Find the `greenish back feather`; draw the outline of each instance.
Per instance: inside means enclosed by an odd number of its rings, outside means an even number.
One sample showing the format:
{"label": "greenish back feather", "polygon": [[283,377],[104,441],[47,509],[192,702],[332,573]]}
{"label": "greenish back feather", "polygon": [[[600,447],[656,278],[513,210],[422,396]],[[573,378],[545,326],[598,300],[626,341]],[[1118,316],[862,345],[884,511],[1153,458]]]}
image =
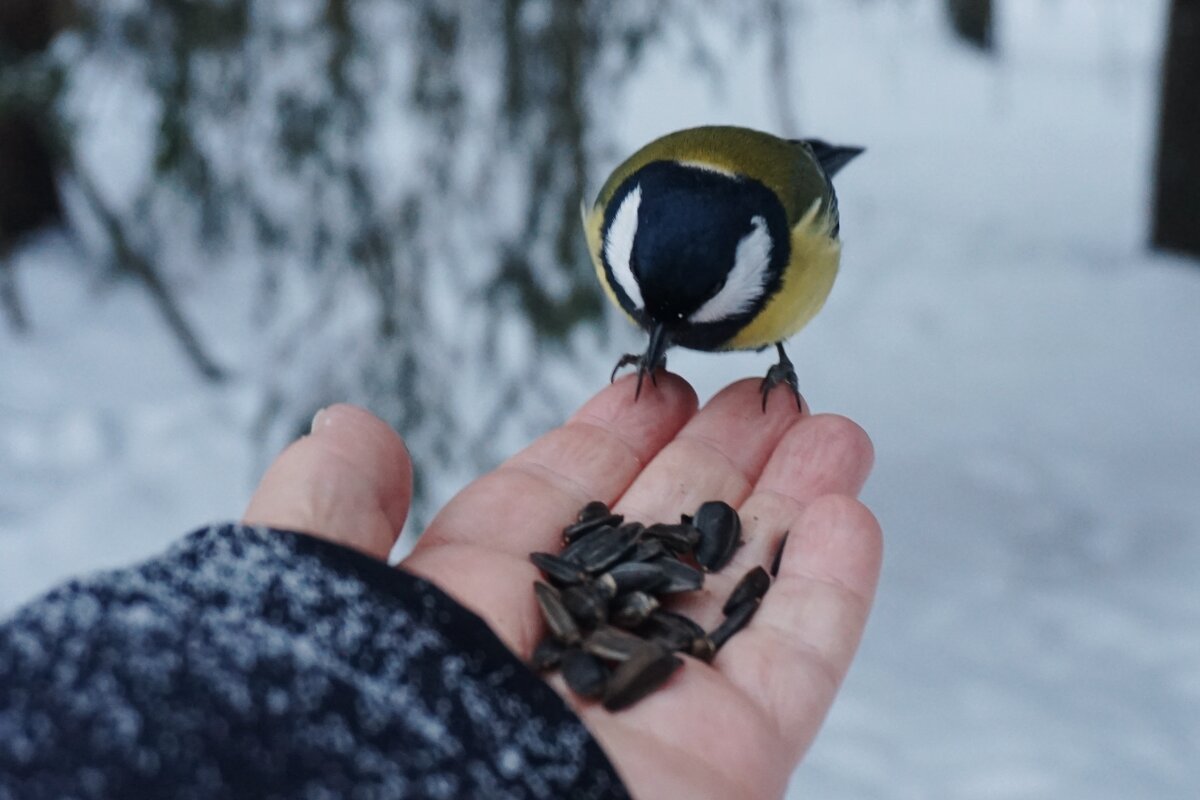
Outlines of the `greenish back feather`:
{"label": "greenish back feather", "polygon": [[603,208],[626,178],[648,163],[664,160],[692,163],[752,178],[760,182],[776,193],[784,206],[790,226],[794,226],[817,198],[822,199],[821,208],[829,208],[830,187],[814,156],[802,142],[792,141],[750,129],[732,126],[705,126],[669,134],[649,143],[616,168],[597,196],[596,207]]}

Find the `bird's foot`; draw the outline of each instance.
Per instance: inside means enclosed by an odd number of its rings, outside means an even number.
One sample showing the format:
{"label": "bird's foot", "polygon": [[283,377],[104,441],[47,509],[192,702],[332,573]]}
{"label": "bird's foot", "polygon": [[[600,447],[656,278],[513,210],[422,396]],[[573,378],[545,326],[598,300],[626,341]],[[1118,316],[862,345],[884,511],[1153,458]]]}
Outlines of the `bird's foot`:
{"label": "bird's foot", "polygon": [[762,381],[760,389],[762,397],[762,409],[765,414],[769,394],[775,387],[785,383],[790,388],[795,398],[798,410],[803,411],[802,401],[798,386],[798,380],[792,363],[784,351],[781,343],[776,344],[780,361],[771,367]]}
{"label": "bird's foot", "polygon": [[652,383],[657,386],[655,371],[666,367],[666,355],[661,355],[653,366],[648,366],[646,356],[641,354],[623,354],[615,366],[610,377],[610,383],[614,381],[617,372],[626,366],[636,365],[638,378],[635,394],[635,401],[639,397],[645,375],[649,374]]}

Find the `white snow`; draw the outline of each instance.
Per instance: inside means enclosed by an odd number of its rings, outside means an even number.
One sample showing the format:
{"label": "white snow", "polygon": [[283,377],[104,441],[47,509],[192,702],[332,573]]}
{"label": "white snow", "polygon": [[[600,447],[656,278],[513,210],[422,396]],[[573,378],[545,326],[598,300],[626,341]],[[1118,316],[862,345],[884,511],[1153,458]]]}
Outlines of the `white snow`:
{"label": "white snow", "polygon": [[[992,61],[949,41],[936,3],[821,3],[809,0],[794,17],[794,99],[805,133],[869,149],[837,178],[845,244],[841,276],[824,311],[788,347],[807,397],[817,410],[845,413],[874,437],[878,465],[864,495],[886,529],[886,557],[878,602],[858,660],[812,753],[793,780],[791,796],[854,798],[1193,798],[1200,778],[1200,263],[1145,251],[1164,4],[1090,0],[999,3],[1001,57]],[[71,574],[130,561],[155,551],[188,529],[240,513],[262,461],[250,437],[259,389],[252,374],[215,388],[195,378],[137,287],[96,285],[76,252],[51,235],[21,253],[20,278],[36,332],[25,340],[0,332],[0,609],[7,609]],[[724,73],[719,82],[695,65],[681,36],[650,52],[619,112],[604,115],[628,151],[659,133],[704,122],[776,127],[761,36],[736,41],[723,30],[700,28]],[[184,301],[219,355],[252,348],[245,277],[227,270],[189,288]],[[671,364],[707,396],[731,379],[765,372],[772,354],[711,355],[671,352]],[[614,358],[640,341],[614,312],[614,340],[596,349],[580,398],[603,383]]]}

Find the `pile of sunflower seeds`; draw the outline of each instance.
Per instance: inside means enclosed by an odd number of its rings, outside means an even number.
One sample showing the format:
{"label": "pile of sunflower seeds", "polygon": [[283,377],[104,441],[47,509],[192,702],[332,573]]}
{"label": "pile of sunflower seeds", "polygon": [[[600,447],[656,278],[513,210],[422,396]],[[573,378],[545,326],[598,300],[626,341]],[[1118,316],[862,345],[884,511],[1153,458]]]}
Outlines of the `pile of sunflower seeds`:
{"label": "pile of sunflower seeds", "polygon": [[683,662],[676,654],[685,653],[705,661],[710,661],[725,643],[751,620],[778,569],[784,545],[776,553],[770,574],[760,566],[750,570],[736,585],[723,607],[724,620],[710,632],[691,619],[662,607],[671,596],[702,590],[706,573],[718,571],[728,564],[741,541],[741,523],[735,510],[723,501],[704,502],[692,516],[682,515],[680,523],[644,525],[615,514],[601,501],[588,503],[563,531],[564,548],[558,555],[536,551],[529,556],[547,580],[534,582],[535,594],[548,628],[548,635],[536,646],[531,666],[542,671],[560,668],[570,689],[582,697],[601,700],[610,712],[628,707],[662,685]]}

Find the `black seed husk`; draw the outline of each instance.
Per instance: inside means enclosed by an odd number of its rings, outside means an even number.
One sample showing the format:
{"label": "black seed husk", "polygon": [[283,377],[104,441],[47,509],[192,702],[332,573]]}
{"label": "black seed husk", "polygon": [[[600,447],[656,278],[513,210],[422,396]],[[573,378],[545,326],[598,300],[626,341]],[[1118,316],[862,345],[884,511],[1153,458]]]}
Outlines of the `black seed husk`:
{"label": "black seed husk", "polygon": [[616,581],[610,573],[605,573],[591,579],[590,584],[597,592],[600,595],[607,599],[611,600],[618,592],[618,585]]}
{"label": "black seed husk", "polygon": [[609,528],[616,528],[620,523],[620,518],[616,518],[616,522],[610,522],[606,516],[599,519],[589,519],[585,522],[574,523],[563,529],[563,545],[569,547],[582,539],[595,533],[599,530],[605,530]]}
{"label": "black seed husk", "polygon": [[732,507],[721,501],[710,501],[701,505],[694,516],[692,524],[701,531],[701,537],[695,551],[696,561],[707,571],[718,571],[728,563],[740,542],[741,526],[737,513]]}
{"label": "black seed husk", "polygon": [[666,582],[656,589],[658,594],[669,594],[690,591],[697,591],[703,587],[704,581],[704,573],[699,570],[672,557],[664,557],[656,560],[652,563],[661,567],[666,575]]}
{"label": "black seed husk", "polygon": [[660,642],[673,651],[691,652],[694,639],[705,637],[705,632],[699,624],[689,618],[677,613],[665,610],[660,608],[654,611],[646,621],[637,629],[637,633],[648,639]]}
{"label": "black seed husk", "polygon": [[571,649],[562,656],[562,674],[567,684],[576,694],[588,698],[598,698],[605,695],[610,672],[597,657],[578,649]]}
{"label": "black seed husk", "polygon": [[728,616],[734,608],[749,600],[760,601],[770,586],[771,580],[766,570],[760,566],[756,566],[746,573],[734,588],[723,607],[723,613]]}
{"label": "black seed husk", "polygon": [[628,535],[634,535],[634,541],[638,540],[645,531],[646,526],[639,522],[633,521],[623,523],[619,526],[619,530]]}
{"label": "black seed husk", "polygon": [[636,542],[641,534],[642,528],[639,524],[625,524],[616,529],[606,527],[580,538],[565,549],[561,555],[563,559],[578,565],[585,570],[591,573],[601,572],[621,558]]}
{"label": "black seed husk", "polygon": [[784,549],[787,543],[791,531],[786,531],[780,542],[773,558],[770,570],[770,576],[776,577],[781,566]]}
{"label": "black seed husk", "polygon": [[692,640],[690,652],[693,656],[700,660],[707,662],[711,661],[715,655],[716,649],[714,644],[709,635],[705,634]]}
{"label": "black seed husk", "polygon": [[640,562],[653,560],[669,552],[665,544],[659,539],[643,537],[638,541],[633,549],[625,556],[626,562]]}
{"label": "black seed husk", "polygon": [[586,628],[592,627],[606,620],[608,613],[608,597],[595,587],[589,584],[579,584],[563,591],[561,595],[561,603],[579,625]]}
{"label": "black seed husk", "polygon": [[633,704],[663,684],[683,662],[666,648],[655,643],[647,643],[645,647],[619,666],[610,677],[604,697],[604,707],[611,711],[621,710]]}
{"label": "black seed husk", "polygon": [[559,586],[573,585],[580,582],[586,578],[586,573],[576,565],[558,556],[549,553],[539,552],[530,553],[530,560],[555,584]]}
{"label": "black seed husk", "polygon": [[611,619],[614,624],[627,628],[632,628],[637,626],[647,619],[652,612],[658,608],[659,603],[656,598],[644,592],[637,591],[618,596],[613,602],[611,609]]}
{"label": "black seed husk", "polygon": [[607,515],[607,516],[580,521],[567,526],[563,530],[563,538],[564,544],[570,545],[591,533],[603,528],[615,528],[622,524],[624,518],[620,515]]}
{"label": "black seed husk", "polygon": [[561,658],[567,648],[564,644],[551,636],[543,638],[536,647],[531,657],[531,667],[536,670],[543,671],[557,667],[561,662]]}
{"label": "black seed husk", "polygon": [[559,557],[572,563],[578,564],[578,554],[590,547],[594,547],[597,540],[602,537],[614,535],[616,530],[614,526],[602,525],[576,537],[569,541],[559,555]]}
{"label": "black seed husk", "polygon": [[701,534],[693,525],[683,524],[672,525],[660,523],[648,527],[645,531],[645,536],[661,539],[668,548],[677,553],[691,554],[699,542]]}
{"label": "black seed husk", "polygon": [[694,620],[680,613],[660,608],[654,611],[648,620],[647,624],[673,627],[684,631],[693,637],[704,635],[704,629]]}
{"label": "black seed husk", "polygon": [[745,627],[758,609],[759,601],[755,599],[746,601],[730,610],[725,618],[707,637],[712,641],[714,651],[718,651],[733,635]]}
{"label": "black seed husk", "polygon": [[574,619],[563,603],[560,593],[549,585],[539,582],[534,582],[534,588],[536,597],[551,634],[559,640],[567,644],[575,644],[579,642],[581,637],[579,629]]}
{"label": "black seed husk", "polygon": [[576,519],[577,522],[582,522],[609,516],[610,510],[606,503],[597,500],[587,503],[579,512]]}
{"label": "black seed husk", "polygon": [[583,650],[603,659],[620,662],[627,660],[646,644],[645,640],[638,636],[621,629],[608,625],[600,625],[583,641],[582,646]]}
{"label": "black seed husk", "polygon": [[[725,620],[709,633],[687,616],[659,608],[661,596],[703,589],[706,571],[718,571],[728,564],[741,541],[741,524],[735,509],[718,500],[702,504],[693,516],[681,515],[679,524],[658,523],[648,527],[613,513],[604,502],[593,501],[578,512],[576,521],[562,529],[565,546],[561,553],[530,553],[531,561],[544,573],[547,582],[534,582],[535,594],[550,634],[536,646],[529,663],[537,670],[559,668],[572,691],[583,697],[600,698],[611,712],[630,706],[663,684],[683,662],[675,653],[685,653],[707,661],[751,619],[771,581],[767,571],[758,566],[742,577],[724,605]],[[771,575],[777,572],[787,538],[786,532],[771,564]]]}
{"label": "black seed husk", "polygon": [[610,578],[614,581],[617,593],[623,593],[633,591],[654,591],[660,586],[668,582],[669,578],[667,571],[661,564],[632,561],[627,561],[613,567],[600,578]]}
{"label": "black seed husk", "polygon": [[664,632],[651,636],[646,637],[648,641],[660,644],[673,652],[681,652],[686,653],[691,651],[693,640],[675,631],[664,631]]}

